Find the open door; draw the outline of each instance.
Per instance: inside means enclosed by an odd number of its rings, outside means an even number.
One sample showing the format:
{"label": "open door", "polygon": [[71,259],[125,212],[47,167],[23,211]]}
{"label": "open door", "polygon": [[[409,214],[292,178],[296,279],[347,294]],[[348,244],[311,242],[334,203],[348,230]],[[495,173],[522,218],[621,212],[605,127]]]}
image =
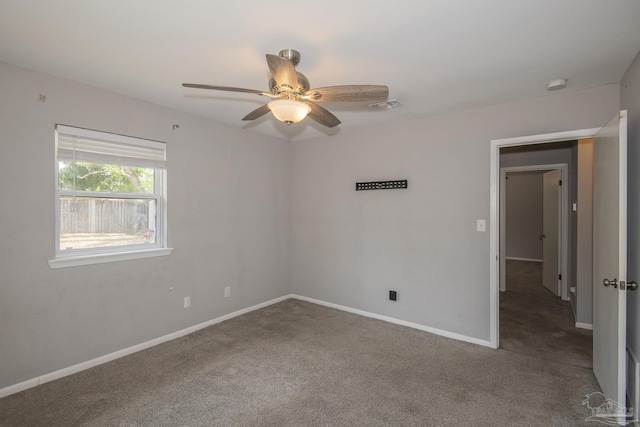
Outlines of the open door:
{"label": "open door", "polygon": [[543,174],[543,234],[541,235],[543,242],[543,285],[557,296],[560,296],[560,285],[559,268],[561,264],[559,260],[560,214],[560,170],[552,170]]}
{"label": "open door", "polygon": [[[620,405],[626,406],[626,337],[627,267],[626,263],[627,249],[627,170],[626,111],[622,111],[596,134],[594,141],[594,188],[593,211],[593,367],[595,375],[607,399],[612,399]],[[624,422],[624,418],[619,418],[618,422]]]}

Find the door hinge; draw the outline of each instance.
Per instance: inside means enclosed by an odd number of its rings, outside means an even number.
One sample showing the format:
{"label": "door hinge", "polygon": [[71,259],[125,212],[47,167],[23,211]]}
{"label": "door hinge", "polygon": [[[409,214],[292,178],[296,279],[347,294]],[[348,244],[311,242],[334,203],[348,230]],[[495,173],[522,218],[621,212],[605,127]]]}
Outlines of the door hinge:
{"label": "door hinge", "polygon": [[563,275],[559,274],[558,279],[559,280],[561,281],[562,280],[562,276]]}
{"label": "door hinge", "polygon": [[562,186],[562,180],[559,180],[559,186]]}

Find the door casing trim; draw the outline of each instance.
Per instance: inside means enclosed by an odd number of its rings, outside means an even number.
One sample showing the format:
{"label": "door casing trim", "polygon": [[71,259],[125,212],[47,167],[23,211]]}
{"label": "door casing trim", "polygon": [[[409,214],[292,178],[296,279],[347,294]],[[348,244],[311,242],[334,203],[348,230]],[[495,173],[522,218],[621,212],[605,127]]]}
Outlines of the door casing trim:
{"label": "door casing trim", "polygon": [[[567,302],[569,299],[569,274],[568,257],[569,235],[568,225],[569,213],[569,187],[566,185],[562,185],[561,194],[562,201],[559,207],[560,211],[561,227],[559,239],[561,249],[559,253],[561,255],[560,272],[562,276],[560,294],[561,298]],[[560,174],[561,180],[565,183],[569,182],[567,163],[555,163],[553,164],[544,164],[508,167],[500,168],[500,182],[505,182],[506,173],[516,172],[558,170]],[[504,249],[506,233],[506,223],[505,219],[506,207],[506,193],[502,187],[499,190],[500,203],[499,220],[500,243],[499,248]],[[499,250],[499,285],[500,291],[506,291],[505,275],[505,265],[506,255],[505,250]]]}
{"label": "door casing trim", "polygon": [[499,248],[500,244],[499,237],[499,218],[500,204],[499,189],[500,175],[499,160],[500,148],[504,147],[534,144],[559,142],[589,138],[593,137],[600,128],[593,128],[544,134],[498,139],[490,140],[490,224],[490,279],[489,294],[490,322],[489,341],[492,348],[498,348],[499,344],[499,270]]}

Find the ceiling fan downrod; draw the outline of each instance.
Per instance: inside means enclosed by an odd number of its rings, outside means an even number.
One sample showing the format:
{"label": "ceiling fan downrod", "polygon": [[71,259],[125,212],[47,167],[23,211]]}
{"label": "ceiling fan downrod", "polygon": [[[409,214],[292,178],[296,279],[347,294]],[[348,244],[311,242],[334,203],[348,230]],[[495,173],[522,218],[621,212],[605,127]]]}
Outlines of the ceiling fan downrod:
{"label": "ceiling fan downrod", "polygon": [[290,61],[294,66],[295,67],[299,64],[301,57],[301,55],[299,51],[292,49],[285,49],[280,51],[279,52],[279,56]]}

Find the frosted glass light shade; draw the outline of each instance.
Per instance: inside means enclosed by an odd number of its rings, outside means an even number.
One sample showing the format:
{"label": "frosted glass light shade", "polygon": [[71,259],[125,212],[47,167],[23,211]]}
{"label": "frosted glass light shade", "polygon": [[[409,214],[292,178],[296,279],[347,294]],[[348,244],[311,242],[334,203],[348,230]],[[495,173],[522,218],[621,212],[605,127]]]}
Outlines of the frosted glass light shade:
{"label": "frosted glass light shade", "polygon": [[297,101],[281,99],[282,100],[275,100],[268,103],[269,108],[277,119],[288,124],[300,122],[302,120],[308,115],[311,110],[309,106],[301,102]]}

